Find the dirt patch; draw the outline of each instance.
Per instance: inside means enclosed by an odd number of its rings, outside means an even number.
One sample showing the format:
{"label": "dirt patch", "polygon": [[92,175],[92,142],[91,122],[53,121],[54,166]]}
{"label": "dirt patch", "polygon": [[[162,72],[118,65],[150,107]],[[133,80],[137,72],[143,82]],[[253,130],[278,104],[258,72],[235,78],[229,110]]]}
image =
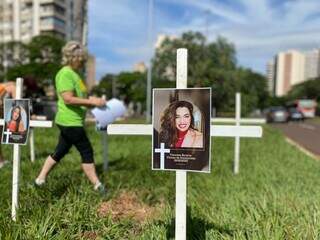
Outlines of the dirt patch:
{"label": "dirt patch", "polygon": [[92,240],[96,240],[98,236],[99,235],[95,232],[89,231],[87,231],[81,234],[81,239]]}
{"label": "dirt patch", "polygon": [[98,214],[100,217],[104,217],[110,214],[114,221],[120,221],[121,219],[132,218],[136,221],[140,223],[144,223],[149,220],[155,219],[159,216],[160,212],[164,207],[164,204],[162,203],[154,207],[152,207],[142,203],[139,200],[137,196],[134,192],[122,192],[118,197],[107,202],[103,202],[98,209]]}

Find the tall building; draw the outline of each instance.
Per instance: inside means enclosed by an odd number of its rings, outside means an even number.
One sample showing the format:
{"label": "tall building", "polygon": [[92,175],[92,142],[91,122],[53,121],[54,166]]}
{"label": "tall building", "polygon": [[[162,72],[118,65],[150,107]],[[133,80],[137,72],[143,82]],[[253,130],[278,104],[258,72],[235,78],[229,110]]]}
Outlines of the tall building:
{"label": "tall building", "polygon": [[281,52],[277,54],[273,60],[267,64],[267,72],[269,83],[269,89],[272,95],[277,96],[283,96],[287,94],[291,90],[292,86],[301,83],[305,81],[305,64],[306,58],[304,54],[298,51],[294,50],[290,50],[286,52]]}
{"label": "tall building", "polygon": [[137,72],[144,73],[147,71],[147,68],[144,62],[139,62],[135,64],[134,63],[133,71]]}
{"label": "tall building", "polygon": [[30,41],[32,37],[42,34],[48,34],[67,40],[76,40],[82,43],[86,43],[87,9],[87,0],[1,0],[0,7],[0,43],[17,41],[26,43]]}
{"label": "tall building", "polygon": [[291,50],[286,52],[281,52],[277,55],[276,60],[276,64],[277,72],[276,70],[275,95],[278,96],[282,96],[288,93],[293,85],[298,84],[304,81],[304,75],[305,59],[305,55],[295,50]]}
{"label": "tall building", "polygon": [[[87,0],[0,0],[0,43],[19,42],[26,43],[30,42],[33,37],[42,34],[46,34],[60,38],[66,41],[75,40],[87,46]],[[1,63],[4,67],[4,76],[8,66],[14,65],[16,61],[13,59],[19,59],[22,63],[24,58],[18,46],[13,49],[13,51],[7,48],[0,49],[0,57]],[[87,83],[90,89],[94,83],[95,85],[95,59],[91,56],[88,61],[87,68]]]}
{"label": "tall building", "polygon": [[304,76],[306,80],[318,77],[319,75],[320,77],[320,49],[314,49],[314,50],[306,52],[305,55],[306,60],[305,61],[305,76]]}
{"label": "tall building", "polygon": [[275,89],[275,60],[273,59],[269,61],[268,60],[267,67],[267,80],[268,90],[270,93],[274,93]]}
{"label": "tall building", "polygon": [[96,70],[95,65],[96,67],[96,61],[94,56],[93,55],[89,55],[88,58],[86,65],[86,84],[89,91],[93,90],[92,89],[96,84]]}

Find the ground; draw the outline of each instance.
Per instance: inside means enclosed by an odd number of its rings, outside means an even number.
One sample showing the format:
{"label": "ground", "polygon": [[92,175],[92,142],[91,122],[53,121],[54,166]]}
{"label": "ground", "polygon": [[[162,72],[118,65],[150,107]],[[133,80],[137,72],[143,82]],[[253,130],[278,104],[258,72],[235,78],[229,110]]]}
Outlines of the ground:
{"label": "ground", "polygon": [[[11,164],[0,170],[0,239],[149,239],[174,239],[175,176],[174,172],[158,171],[151,171],[151,137],[143,136],[108,136],[109,161],[109,172],[103,172],[101,136],[93,127],[89,127],[89,136],[94,146],[98,173],[108,189],[108,199],[101,198],[94,190],[82,172],[78,154],[74,148],[51,174],[45,187],[40,189],[33,188],[31,184],[41,167],[46,156],[53,150],[58,134],[57,128],[48,129],[37,129],[35,133],[36,145],[36,163],[29,162],[29,146],[22,147],[19,205],[17,222],[11,221],[11,190],[12,168]],[[196,173],[188,173],[187,222],[187,239],[318,239],[320,235],[319,225],[320,217],[320,162],[306,155],[287,142],[281,131],[265,125],[262,139],[241,139],[240,172],[237,176],[233,174],[234,138],[214,138],[212,144],[212,168],[210,174]],[[4,146],[6,156],[10,156],[13,147]]]}

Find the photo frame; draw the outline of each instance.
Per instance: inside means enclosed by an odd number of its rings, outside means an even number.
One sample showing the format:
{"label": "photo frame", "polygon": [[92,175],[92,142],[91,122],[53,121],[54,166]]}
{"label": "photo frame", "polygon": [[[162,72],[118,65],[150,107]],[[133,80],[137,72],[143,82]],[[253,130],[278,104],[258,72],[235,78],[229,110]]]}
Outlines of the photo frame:
{"label": "photo frame", "polygon": [[211,139],[210,136],[211,100],[211,88],[174,89],[153,89],[153,113],[152,160],[152,170],[181,170],[201,172],[210,172]]}
{"label": "photo frame", "polygon": [[14,144],[25,145],[27,142],[29,130],[30,114],[30,99],[5,99],[4,104],[4,125],[1,140],[1,144]]}

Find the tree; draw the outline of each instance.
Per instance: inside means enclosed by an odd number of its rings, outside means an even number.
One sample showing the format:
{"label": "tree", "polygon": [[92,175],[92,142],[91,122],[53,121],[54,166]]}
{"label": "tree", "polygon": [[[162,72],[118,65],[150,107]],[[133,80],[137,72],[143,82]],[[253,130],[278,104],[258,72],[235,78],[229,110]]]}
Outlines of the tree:
{"label": "tree", "polygon": [[317,114],[319,114],[320,112],[320,77],[316,77],[318,78],[311,79],[299,84],[295,85],[290,91],[287,95],[288,100],[303,99],[313,99],[317,101]]}
{"label": "tree", "polygon": [[218,112],[234,111],[235,103],[235,95],[236,91],[242,92],[245,103],[243,109],[246,114],[256,108],[262,108],[268,95],[267,90],[267,81],[265,77],[250,70],[237,67],[236,54],[236,50],[233,44],[228,42],[226,38],[220,36],[213,42],[207,43],[205,38],[201,33],[195,32],[189,32],[182,34],[181,38],[170,39],[166,38],[157,50],[153,59],[153,70],[156,81],[155,86],[167,85],[171,82],[174,83],[176,71],[176,49],[181,48],[188,48],[188,87],[212,87],[212,103]]}
{"label": "tree", "polygon": [[295,84],[289,92],[287,97],[291,100],[305,98],[310,99],[314,99],[318,101],[319,103],[320,99],[320,77],[312,79],[296,85]]}
{"label": "tree", "polygon": [[244,114],[249,113],[255,109],[262,109],[266,107],[266,102],[269,95],[267,89],[267,81],[266,77],[258,73],[256,73],[248,69],[238,68],[236,72],[237,82],[237,91],[242,93],[242,110]]}
{"label": "tree", "polygon": [[129,103],[131,101],[136,102],[134,103],[139,102],[145,105],[146,97],[146,75],[145,73],[135,72],[121,72],[117,77],[117,90],[120,97],[125,100],[126,103]]}
{"label": "tree", "polygon": [[60,65],[62,56],[61,50],[65,43],[63,40],[47,35],[40,35],[32,38],[31,42],[27,45],[27,47],[29,51],[29,56],[30,62],[35,63],[39,63],[43,64],[50,63],[55,63]]}
{"label": "tree", "polygon": [[[115,93],[115,97],[122,99],[127,104],[132,101],[134,104],[138,103],[142,104],[144,110],[146,99],[146,74],[138,72],[122,72],[117,75],[108,74],[103,77],[100,82],[98,86],[97,86],[91,91],[95,94],[99,95],[106,94],[107,98],[111,98],[113,94],[111,89],[114,88]],[[116,86],[112,86],[113,83]]]}
{"label": "tree", "polygon": [[20,42],[13,41],[9,42],[0,44],[0,59],[1,65],[0,63],[1,79],[5,77],[8,79],[12,79],[6,76],[3,75],[7,73],[8,69],[12,68],[14,66],[24,64],[28,62],[28,57],[29,53],[27,48],[25,44],[24,44]]}
{"label": "tree", "polygon": [[41,35],[33,38],[30,43],[24,46],[25,55],[20,57],[24,61],[17,62],[11,67],[8,70],[7,75],[7,79],[14,79],[17,77],[27,77],[32,78],[37,80],[40,85],[49,85],[53,84],[54,77],[57,72],[61,67],[61,59],[62,57],[61,50],[65,42],[55,37],[45,35]]}
{"label": "tree", "polygon": [[115,84],[116,75],[110,74],[105,74],[107,75],[103,76],[98,85],[96,86],[92,89],[92,93],[97,95],[102,96],[103,94],[107,95],[105,96],[110,99],[113,95],[112,88],[112,84]]}

